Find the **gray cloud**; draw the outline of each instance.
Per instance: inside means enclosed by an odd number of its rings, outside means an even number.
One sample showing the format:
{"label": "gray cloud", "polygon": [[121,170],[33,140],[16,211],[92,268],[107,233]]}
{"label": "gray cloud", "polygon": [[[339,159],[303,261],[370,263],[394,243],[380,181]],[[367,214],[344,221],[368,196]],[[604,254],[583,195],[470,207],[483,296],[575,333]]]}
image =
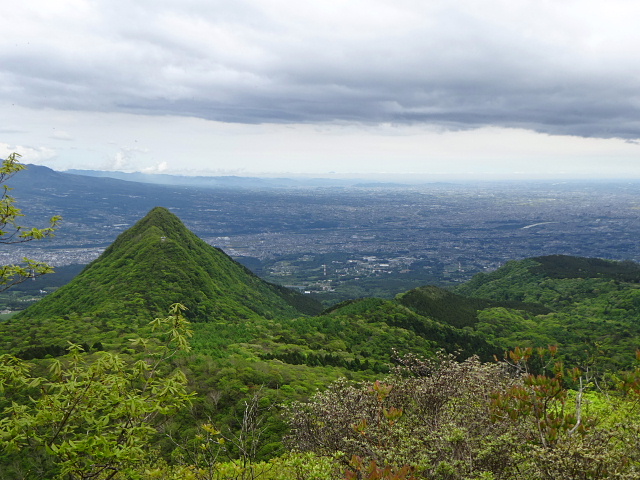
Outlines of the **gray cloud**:
{"label": "gray cloud", "polygon": [[640,39],[633,23],[640,9],[621,0],[581,2],[486,1],[358,1],[291,2],[282,0],[196,1],[121,0],[41,2],[42,11],[37,15],[25,6],[18,7],[0,44],[0,99],[30,107],[182,115],[229,122],[248,123],[384,122],[432,124],[447,129],[467,129],[485,126],[518,127],[552,134],[640,139],[640,61],[637,55]]}

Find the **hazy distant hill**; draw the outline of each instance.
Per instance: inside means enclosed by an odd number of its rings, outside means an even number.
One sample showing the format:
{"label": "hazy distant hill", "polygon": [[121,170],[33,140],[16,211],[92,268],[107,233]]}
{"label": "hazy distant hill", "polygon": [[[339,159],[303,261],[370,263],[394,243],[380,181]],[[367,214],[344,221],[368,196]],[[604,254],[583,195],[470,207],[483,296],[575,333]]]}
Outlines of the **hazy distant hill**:
{"label": "hazy distant hill", "polygon": [[152,174],[137,172],[129,173],[113,171],[70,169],[66,173],[93,177],[110,178],[145,183],[162,185],[216,188],[280,188],[303,187],[338,187],[351,186],[374,187],[402,187],[401,183],[387,182],[375,182],[358,179],[324,178],[311,178],[297,177],[293,178],[251,177],[229,175],[221,176],[195,176],[160,174]]}
{"label": "hazy distant hill", "polygon": [[[101,178],[77,175],[56,171],[44,166],[27,165],[27,169],[12,177],[8,183],[19,206],[27,216],[27,224],[35,224],[56,214],[62,215],[64,219],[53,243],[62,243],[75,246],[88,245],[103,245],[111,243],[121,231],[114,229],[112,225],[125,224],[131,225],[157,205],[164,205],[167,198],[171,199],[170,206],[174,208],[183,205],[185,187],[171,187],[133,182],[110,178]],[[45,247],[51,242],[38,244]]]}
{"label": "hazy distant hill", "polygon": [[57,190],[61,188],[71,188],[75,187],[90,188],[97,188],[98,192],[109,189],[115,189],[115,191],[129,191],[132,187],[131,182],[106,176],[102,177],[95,176],[77,175],[66,172],[57,171],[45,166],[27,164],[25,170],[12,177],[10,181],[11,187],[19,190],[26,189],[43,189],[58,193]]}

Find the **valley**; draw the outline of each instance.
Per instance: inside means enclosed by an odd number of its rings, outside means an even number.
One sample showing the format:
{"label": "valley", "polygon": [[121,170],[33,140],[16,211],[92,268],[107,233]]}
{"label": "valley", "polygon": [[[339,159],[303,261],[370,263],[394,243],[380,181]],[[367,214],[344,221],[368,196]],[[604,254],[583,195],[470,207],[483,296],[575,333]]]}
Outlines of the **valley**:
{"label": "valley", "polygon": [[640,182],[513,182],[407,185],[343,184],[282,187],[280,183],[244,186],[208,188],[185,185],[160,185],[68,174],[35,166],[15,178],[15,197],[22,202],[28,219],[46,218],[51,211],[59,212],[65,220],[55,239],[44,243],[20,246],[0,252],[0,262],[9,263],[30,255],[58,266],[90,263],[118,235],[155,206],[164,206],[181,217],[187,227],[211,245],[217,246],[267,280],[311,292],[326,305],[353,297],[378,296],[389,298],[412,287],[428,284],[453,286],[471,278],[476,273],[494,270],[508,260],[553,254],[640,261],[640,252],[636,240],[640,235]]}

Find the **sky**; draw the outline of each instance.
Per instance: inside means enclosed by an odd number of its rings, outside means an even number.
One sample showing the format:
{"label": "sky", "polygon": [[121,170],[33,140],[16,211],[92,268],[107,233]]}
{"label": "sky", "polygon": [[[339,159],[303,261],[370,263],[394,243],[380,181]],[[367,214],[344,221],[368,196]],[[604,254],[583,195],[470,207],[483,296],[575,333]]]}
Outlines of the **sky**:
{"label": "sky", "polygon": [[436,179],[463,178],[640,178],[640,2],[634,0],[149,0],[0,0],[3,26],[0,38],[0,157],[18,151],[25,163],[42,164],[60,171],[71,168],[199,175],[401,176]]}

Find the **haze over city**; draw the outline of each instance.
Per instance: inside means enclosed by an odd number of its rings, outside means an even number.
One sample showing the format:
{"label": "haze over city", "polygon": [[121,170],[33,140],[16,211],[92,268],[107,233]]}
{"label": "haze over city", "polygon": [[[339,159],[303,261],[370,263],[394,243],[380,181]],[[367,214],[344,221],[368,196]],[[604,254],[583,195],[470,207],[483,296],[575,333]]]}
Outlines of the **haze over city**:
{"label": "haze over city", "polygon": [[626,0],[545,2],[522,0],[393,1],[333,0],[294,2],[279,0],[211,1],[185,0],[74,0],[5,2],[0,52],[0,157],[17,150],[24,162],[45,165],[60,171],[71,168],[159,173],[227,175],[410,176],[428,179],[639,178],[640,98],[640,33],[637,27],[640,4]]}

